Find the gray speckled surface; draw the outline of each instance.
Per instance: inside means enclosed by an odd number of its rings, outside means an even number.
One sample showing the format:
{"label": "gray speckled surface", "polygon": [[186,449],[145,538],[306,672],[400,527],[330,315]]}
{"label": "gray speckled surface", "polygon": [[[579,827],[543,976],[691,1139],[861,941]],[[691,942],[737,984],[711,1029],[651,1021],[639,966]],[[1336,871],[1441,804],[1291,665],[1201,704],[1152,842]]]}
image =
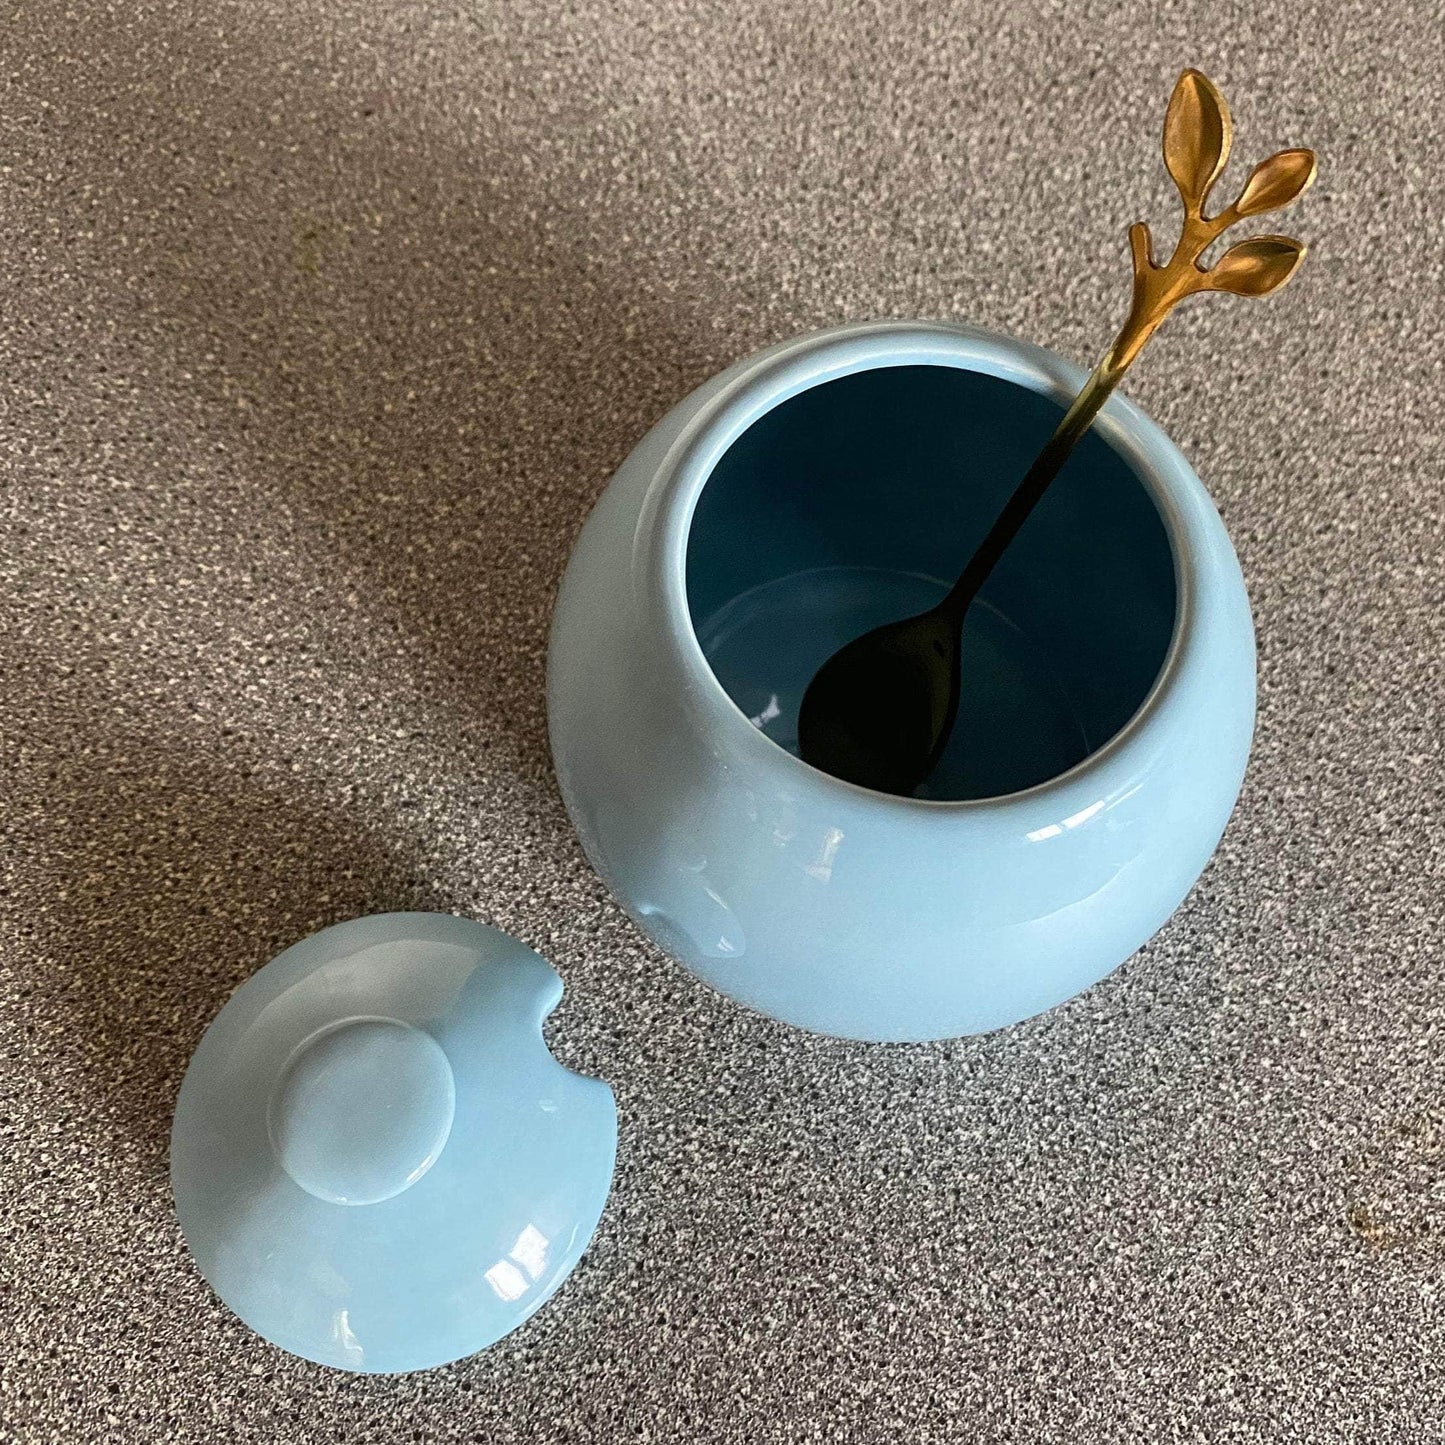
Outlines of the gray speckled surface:
{"label": "gray speckled surface", "polygon": [[[0,666],[0,928],[0,1439],[207,1441],[1405,1441],[1445,1440],[1445,966],[1441,959],[1442,438],[1441,9],[1438,3],[840,4],[681,0],[261,0],[73,6],[12,0],[0,18]],[[545,619],[570,542],[610,470],[669,403],[728,360],[776,337],[857,316],[950,314],[1092,358],[1119,315],[1127,221],[1174,213],[1155,147],[1161,105],[1181,63],[1202,64],[1233,100],[1243,156],[1308,142],[1325,158],[1320,186],[1287,224],[1316,245],[1300,279],[1272,304],[1204,303],[1172,323],[1129,386],[1197,463],[1236,538],[1257,611],[1262,687],[1257,753],[1217,861],[1165,932],[1107,982],[1049,1015],[998,1035],[930,1047],[863,1048],[800,1035],[723,1003],[649,948],[603,893],[576,846],[548,769],[541,698]],[[569,990],[548,1031],[559,1057],[614,1084],[624,1121],[615,1190],[589,1257],[553,1304],[485,1356],[424,1377],[356,1379],[282,1357],[220,1308],[189,1264],[169,1208],[167,1122],[187,1054],[231,987],[304,932],[370,909],[459,910],[511,929],[555,961]]]}

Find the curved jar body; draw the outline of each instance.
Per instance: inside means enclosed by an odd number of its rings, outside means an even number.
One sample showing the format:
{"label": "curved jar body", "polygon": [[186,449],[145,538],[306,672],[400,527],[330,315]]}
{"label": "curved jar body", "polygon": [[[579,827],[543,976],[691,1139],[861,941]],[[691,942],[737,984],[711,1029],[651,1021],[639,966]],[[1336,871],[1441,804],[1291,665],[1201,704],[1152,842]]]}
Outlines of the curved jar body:
{"label": "curved jar body", "polygon": [[964,327],[875,322],[793,340],[739,363],[686,398],[637,446],[598,503],[578,540],[556,605],[548,661],[549,728],[562,793],[590,860],[640,927],[695,974],[738,1001],[806,1029],[865,1040],[930,1039],[988,1030],[1045,1010],[1103,977],[1145,942],[1175,910],[1211,856],[1238,795],[1254,723],[1254,638],[1245,590],[1231,544],[1204,488],[1170,440],[1127,400],[1112,399],[971,610],[963,651],[964,706],[953,745],[924,798],[878,795],[818,772],[794,756],[796,707],[812,670],[852,635],[936,602],[1084,379],[1078,368],[1041,349]]}

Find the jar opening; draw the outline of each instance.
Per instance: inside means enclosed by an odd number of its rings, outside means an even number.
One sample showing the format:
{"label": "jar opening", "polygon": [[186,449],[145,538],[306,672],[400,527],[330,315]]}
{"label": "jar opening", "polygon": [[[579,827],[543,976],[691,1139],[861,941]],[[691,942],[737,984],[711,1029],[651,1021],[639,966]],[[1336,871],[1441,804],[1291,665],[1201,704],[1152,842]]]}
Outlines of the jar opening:
{"label": "jar opening", "polygon": [[[875,626],[927,609],[941,598],[1062,414],[1054,397],[999,377],[951,365],[875,365],[789,395],[747,427],[718,459],[697,498],[686,543],[686,594],[690,619],[706,662],[734,705],[775,744],[797,755],[797,709],[811,676],[838,647]],[[1146,701],[1169,656],[1180,598],[1171,539],[1150,490],[1127,459],[1095,430],[1085,437],[970,609],[964,637],[962,702],[951,746],[919,796],[943,802],[997,798],[1045,783],[1081,764],[1118,734]]]}

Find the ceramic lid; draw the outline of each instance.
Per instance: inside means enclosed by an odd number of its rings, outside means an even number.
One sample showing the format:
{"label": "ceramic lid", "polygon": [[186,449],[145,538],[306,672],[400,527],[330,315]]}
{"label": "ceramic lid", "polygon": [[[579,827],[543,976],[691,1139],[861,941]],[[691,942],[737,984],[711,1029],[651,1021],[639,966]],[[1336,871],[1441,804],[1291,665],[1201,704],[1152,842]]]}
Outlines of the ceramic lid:
{"label": "ceramic lid", "polygon": [[562,1068],[545,1047],[539,1025],[563,994],[559,977],[534,951],[493,928],[446,914],[378,915],[330,927],[283,952],[236,991],[207,1030],[182,1081],[172,1132],[171,1180],[180,1224],[201,1271],[223,1301],[263,1337],[307,1359],[356,1372],[396,1372],[437,1366],[478,1351],[514,1329],[561,1285],[590,1241],[610,1186],[616,1143],[616,1109],[607,1085]]}

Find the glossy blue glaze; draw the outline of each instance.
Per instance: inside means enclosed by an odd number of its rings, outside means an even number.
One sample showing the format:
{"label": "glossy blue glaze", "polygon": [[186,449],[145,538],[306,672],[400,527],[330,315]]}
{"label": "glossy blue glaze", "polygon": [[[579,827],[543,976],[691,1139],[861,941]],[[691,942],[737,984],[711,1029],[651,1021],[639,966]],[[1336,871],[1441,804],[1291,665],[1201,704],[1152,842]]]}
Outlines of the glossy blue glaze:
{"label": "glossy blue glaze", "polygon": [[365,918],[324,930],[286,951],[236,990],[201,1040],[182,1085],[172,1132],[172,1181],[180,1224],[201,1271],[222,1299],[259,1334],[302,1357],[356,1372],[397,1372],[439,1365],[482,1349],[519,1325],[562,1284],[593,1234],[610,1185],[616,1141],[616,1110],[609,1088],[557,1065],[543,1042],[539,1025],[562,995],[559,977],[534,951],[494,929],[447,914],[394,914]]}
{"label": "glossy blue glaze", "polygon": [[1115,396],[983,593],[965,636],[965,705],[954,747],[922,799],[882,796],[823,775],[791,754],[797,701],[815,666],[851,635],[936,601],[1085,376],[1047,351],[960,326],[876,323],[796,339],[737,364],[679,404],[625,461],[579,538],[558,600],[549,655],[549,728],[562,791],[589,857],[629,912],[660,945],[720,991],[778,1018],[822,1032],[865,1039],[926,1039],[993,1029],[1051,1007],[1108,973],[1165,922],[1210,858],[1238,793],[1254,723],[1254,640],[1242,576],[1215,507],[1179,452],[1135,406]]}

